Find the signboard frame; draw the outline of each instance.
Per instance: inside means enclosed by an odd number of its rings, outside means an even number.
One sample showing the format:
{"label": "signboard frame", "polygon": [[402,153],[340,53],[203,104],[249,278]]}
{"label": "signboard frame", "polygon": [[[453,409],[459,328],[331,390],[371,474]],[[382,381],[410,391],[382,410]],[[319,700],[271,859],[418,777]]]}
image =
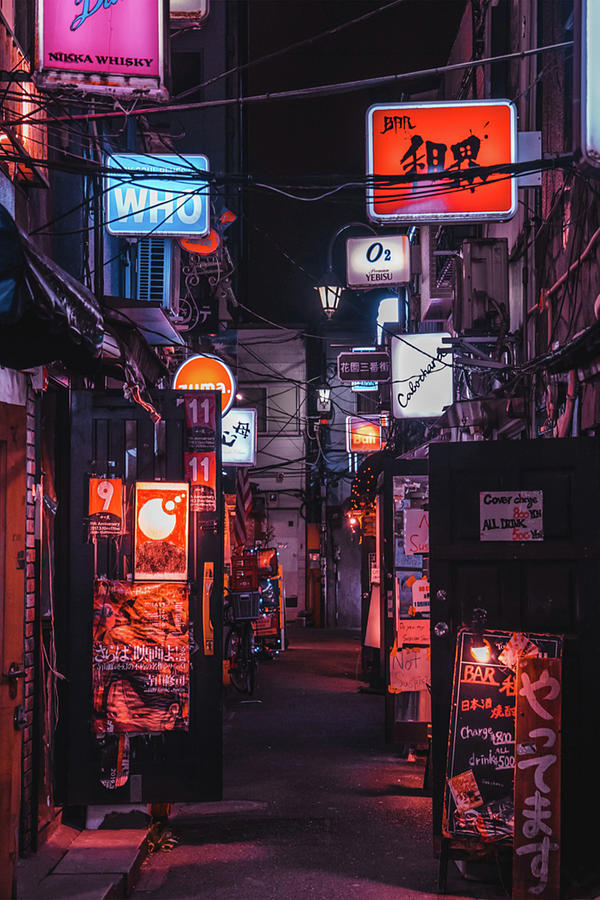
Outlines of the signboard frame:
{"label": "signboard frame", "polygon": [[[366,194],[367,215],[372,222],[382,225],[400,223],[434,223],[500,221],[507,221],[515,215],[518,203],[517,190],[517,176],[509,178],[510,202],[505,208],[492,210],[452,211],[436,208],[421,212],[407,212],[399,208],[389,212],[378,212],[376,208],[377,204],[377,187],[368,187]],[[498,160],[496,164],[508,164],[517,162],[517,116],[515,104],[506,99],[490,100],[450,101],[441,101],[414,103],[374,104],[367,110],[366,133],[366,160],[367,178],[378,175],[389,175],[394,173],[375,171],[375,160],[373,120],[375,113],[382,111],[395,111],[398,119],[410,118],[411,111],[440,109],[445,110],[452,108],[458,111],[471,107],[505,107],[509,112],[509,125],[510,159]],[[417,183],[405,181],[396,185],[388,185],[380,190],[404,190],[408,191]],[[448,186],[443,179],[430,182],[421,179],[420,184],[425,185],[440,184],[443,188]],[[485,183],[472,188],[474,192],[479,188],[488,186],[494,181],[488,178]],[[486,162],[480,165],[494,164]],[[465,186],[464,191],[471,189]],[[408,125],[410,129],[416,126]]]}
{"label": "signboard frame", "polygon": [[[204,181],[205,187],[200,191],[193,180],[178,180],[177,175],[186,171],[183,162],[190,162],[189,172],[193,172],[195,167],[198,171],[209,173],[209,158],[202,154],[187,155],[183,157],[175,154],[115,153],[105,156],[105,164],[108,170],[104,180],[105,184],[104,212],[106,230],[110,235],[119,237],[139,237],[150,236],[158,238],[202,237],[210,232],[210,188],[208,180]],[[116,192],[122,189],[128,191],[145,191],[150,195],[148,204],[139,202],[134,209],[126,197],[120,201],[122,207],[131,206],[131,213],[119,215],[119,202],[116,198]],[[201,206],[197,222],[185,222],[180,216],[189,199],[199,197]],[[151,220],[141,228],[135,220],[149,212],[152,218],[152,208],[156,211],[156,222]],[[149,166],[151,171],[153,163],[157,164],[154,178],[150,175],[128,175],[129,170],[135,172]],[[128,168],[129,162],[139,161],[139,167]],[[162,177],[172,170],[173,174],[172,181]],[[158,192],[165,192],[165,200],[158,200]],[[163,215],[163,221],[158,223],[159,215]],[[151,196],[154,192],[157,196],[156,200]],[[179,214],[179,226],[175,221]],[[182,200],[184,194],[189,196]],[[167,215],[170,205],[171,213]]]}
{"label": "signboard frame", "polygon": [[[381,421],[381,416],[371,416],[367,415],[359,416],[346,416],[346,449],[348,453],[371,453],[380,451],[382,449],[383,439]],[[373,425],[378,427],[379,431],[379,441],[377,445],[360,448],[352,447],[353,424],[362,425]]]}
{"label": "signboard frame", "polygon": [[[441,354],[444,338],[449,338],[450,334],[445,332],[403,334],[391,338],[390,351],[392,412],[393,417],[399,419],[420,418],[438,418],[442,413],[444,408],[451,405],[454,397],[453,376],[453,364],[446,361],[452,354]],[[414,362],[404,368],[404,361],[399,357],[402,352],[411,354],[414,358]],[[440,375],[447,370],[448,380],[440,386]],[[425,396],[430,396],[435,402],[435,409],[431,403],[425,403]],[[396,390],[396,385],[402,385],[402,391]],[[435,378],[435,387],[432,382],[431,378]],[[440,363],[437,369],[435,365],[436,361]],[[437,358],[432,355],[437,350]],[[423,391],[425,385],[427,390]]]}
{"label": "signboard frame", "polygon": [[[52,2],[60,4],[62,0],[36,0],[36,21],[35,70],[34,81],[39,89],[46,91],[70,89],[75,92],[105,94],[124,98],[137,96],[156,101],[166,101],[169,96],[167,85],[169,55],[168,50],[168,0],[154,0],[157,14],[157,73],[150,76],[129,73],[93,71],[82,69],[64,69],[43,64],[47,40],[45,24],[45,13]],[[79,12],[74,5],[74,17]],[[111,13],[114,11],[110,8],[102,11]],[[148,0],[141,0],[147,5]]]}
{"label": "signboard frame", "polygon": [[[457,634],[444,790],[442,833],[445,838],[457,841],[477,841],[481,843],[512,841],[511,819],[514,789],[516,689],[518,652],[514,651],[504,662],[499,658],[513,637],[523,637],[522,647],[536,646],[541,653],[552,658],[561,659],[563,643],[561,635],[512,632],[508,630],[485,629],[479,636],[473,629],[464,627]],[[488,643],[491,655],[487,662],[479,662],[471,656],[466,656],[475,637]],[[466,761],[475,760],[466,770],[457,749],[457,735],[460,728],[463,743],[475,748]],[[502,703],[494,704],[492,698],[463,696],[475,692],[476,688],[493,690],[502,695]],[[483,724],[474,721],[481,711],[488,714]],[[496,670],[502,670],[503,680],[499,683],[495,680]],[[472,669],[464,674],[473,680],[462,680],[463,670],[467,665]],[[459,815],[460,829],[454,820],[456,811]],[[468,712],[473,714],[467,723],[464,717]],[[484,777],[480,774],[490,768],[490,775]],[[463,684],[469,685],[470,690],[460,690]]]}
{"label": "signboard frame", "polygon": [[[411,277],[410,264],[410,243],[408,235],[401,234],[351,238],[346,241],[346,286],[355,290],[372,290],[376,288],[409,283]],[[401,263],[395,263],[394,254],[401,256]]]}
{"label": "signboard frame", "polygon": [[[391,376],[391,358],[387,350],[381,350],[361,351],[346,351],[337,355],[337,372],[339,380],[345,384],[349,383],[353,384],[361,381],[360,376],[365,376],[365,381],[374,382],[388,382]],[[349,371],[353,366],[359,366],[357,371]],[[387,366],[387,371],[381,371],[381,365]]]}

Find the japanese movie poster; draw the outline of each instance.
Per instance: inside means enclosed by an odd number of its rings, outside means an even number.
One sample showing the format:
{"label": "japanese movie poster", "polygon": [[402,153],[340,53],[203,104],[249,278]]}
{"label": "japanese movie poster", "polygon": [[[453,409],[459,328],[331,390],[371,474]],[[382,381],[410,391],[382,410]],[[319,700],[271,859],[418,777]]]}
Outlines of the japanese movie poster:
{"label": "japanese movie poster", "polygon": [[188,576],[189,485],[186,483],[136,482],[134,579],[145,581],[186,581]]}
{"label": "japanese movie poster", "polygon": [[94,729],[96,734],[116,733],[147,733],[189,729],[189,603],[188,586],[181,584],[133,584],[129,582],[97,580],[94,591],[93,664]]}

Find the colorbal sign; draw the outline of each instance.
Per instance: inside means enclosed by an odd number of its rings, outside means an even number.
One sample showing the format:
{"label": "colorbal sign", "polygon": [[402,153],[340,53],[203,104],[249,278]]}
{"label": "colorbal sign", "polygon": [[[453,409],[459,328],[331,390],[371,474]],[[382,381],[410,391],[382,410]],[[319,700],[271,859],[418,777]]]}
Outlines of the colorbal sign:
{"label": "colorbal sign", "polygon": [[452,356],[444,352],[443,338],[450,338],[448,333],[421,333],[404,335],[392,338],[391,347],[392,379],[392,413],[395,418],[428,418],[440,416],[446,406],[452,405],[453,400],[453,366],[446,360]]}
{"label": "colorbal sign", "polygon": [[410,243],[407,235],[388,236],[361,238],[351,238],[346,241],[347,284],[348,288],[368,290],[382,286],[395,285],[406,283],[410,280]]}
{"label": "colorbal sign", "polygon": [[209,230],[209,185],[201,174],[209,170],[208,158],[201,155],[183,157],[176,155],[113,154],[105,157],[105,165],[109,171],[105,181],[106,193],[106,228],[109,233],[116,236],[188,237],[206,235]]}

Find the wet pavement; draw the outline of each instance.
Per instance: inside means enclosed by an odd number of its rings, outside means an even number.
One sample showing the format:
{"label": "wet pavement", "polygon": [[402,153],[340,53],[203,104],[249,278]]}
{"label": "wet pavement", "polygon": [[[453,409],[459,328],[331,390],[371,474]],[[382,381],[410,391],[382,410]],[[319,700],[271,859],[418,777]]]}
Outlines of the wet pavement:
{"label": "wet pavement", "polygon": [[[144,862],[135,897],[228,899],[237,894],[261,900],[307,898],[378,900],[436,897],[438,862],[434,857],[431,830],[431,799],[423,789],[425,755],[418,755],[416,761],[401,759],[383,740],[384,705],[382,696],[361,691],[359,635],[291,627],[289,649],[274,660],[261,662],[256,692],[251,699],[226,688],[225,719],[224,802],[207,804],[176,804],[168,825],[178,843],[170,850],[154,853]],[[448,877],[448,897],[491,898],[507,896],[498,878],[485,871],[485,881],[466,880],[451,862]]]}

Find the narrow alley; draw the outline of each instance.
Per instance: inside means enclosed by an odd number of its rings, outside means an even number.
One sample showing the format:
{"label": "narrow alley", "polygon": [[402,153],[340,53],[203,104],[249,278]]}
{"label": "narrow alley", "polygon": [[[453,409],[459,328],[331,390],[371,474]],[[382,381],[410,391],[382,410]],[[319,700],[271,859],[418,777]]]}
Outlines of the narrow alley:
{"label": "narrow alley", "polygon": [[[423,789],[426,756],[418,754],[415,762],[399,758],[383,742],[383,696],[362,691],[359,679],[361,646],[358,634],[296,627],[290,628],[290,648],[274,660],[261,663],[257,688],[253,698],[227,691],[225,714],[224,803],[175,804],[169,826],[178,843],[171,850],[153,853],[143,866],[135,897],[228,899],[237,894],[261,900],[273,898],[360,898],[364,900],[435,896],[438,864],[433,855],[431,836],[431,798]],[[498,885],[464,880],[453,863],[448,878],[448,896],[491,898],[505,895]]]}

